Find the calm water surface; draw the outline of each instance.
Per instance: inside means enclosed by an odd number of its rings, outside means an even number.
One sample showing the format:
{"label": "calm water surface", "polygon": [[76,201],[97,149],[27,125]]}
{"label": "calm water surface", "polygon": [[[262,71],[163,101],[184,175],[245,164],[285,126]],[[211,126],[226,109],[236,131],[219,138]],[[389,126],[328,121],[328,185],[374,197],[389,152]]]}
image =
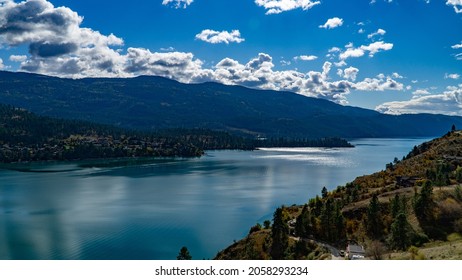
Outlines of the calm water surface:
{"label": "calm water surface", "polygon": [[248,152],[240,151],[214,151],[201,158],[191,159],[161,160],[157,162],[140,166],[105,168],[80,168],[76,163],[58,164],[48,164],[36,167],[53,172],[24,172],[0,170],[0,259],[175,259],[181,246],[187,246],[194,259],[213,258],[217,252],[246,235],[251,225],[271,218],[275,207],[282,205],[301,204],[320,192],[323,186],[332,189],[352,180],[357,176],[371,173],[380,170],[395,157],[401,158],[415,146],[427,139],[360,139],[352,142],[357,148],[335,149],[301,148],[293,149],[268,149]]}

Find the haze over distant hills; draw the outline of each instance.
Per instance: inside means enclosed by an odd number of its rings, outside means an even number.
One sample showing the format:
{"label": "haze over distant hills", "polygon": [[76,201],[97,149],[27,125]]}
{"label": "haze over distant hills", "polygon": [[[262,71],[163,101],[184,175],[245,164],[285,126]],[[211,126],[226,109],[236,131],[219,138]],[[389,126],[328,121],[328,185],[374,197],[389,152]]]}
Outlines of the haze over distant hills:
{"label": "haze over distant hills", "polygon": [[239,86],[230,86],[214,83],[192,84],[184,84],[164,78],[151,76],[143,76],[123,79],[91,78],[76,80],[51,77],[34,74],[8,72],[0,71],[0,103],[21,107],[42,115],[72,119],[90,120],[96,122],[130,128],[146,130],[168,128],[203,128],[224,130],[241,134],[280,137],[307,137],[311,138],[326,137],[402,137],[443,135],[454,125],[462,128],[462,118],[453,116],[422,114],[397,116],[381,114],[372,110],[339,105],[326,100],[307,97],[293,93],[251,89]]}

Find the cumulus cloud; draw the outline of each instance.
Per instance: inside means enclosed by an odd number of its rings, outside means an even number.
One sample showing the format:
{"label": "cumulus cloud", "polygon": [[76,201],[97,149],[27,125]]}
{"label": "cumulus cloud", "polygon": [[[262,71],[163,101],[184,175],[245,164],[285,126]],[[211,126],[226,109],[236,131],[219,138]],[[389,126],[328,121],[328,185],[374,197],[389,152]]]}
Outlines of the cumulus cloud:
{"label": "cumulus cloud", "polygon": [[294,60],[311,61],[315,60],[319,57],[312,55],[302,55],[294,57]]}
{"label": "cumulus cloud", "polygon": [[169,5],[176,8],[187,8],[191,3],[192,5],[193,0],[163,0],[162,5]]}
{"label": "cumulus cloud", "polygon": [[421,95],[419,96],[424,95],[428,95],[432,94],[427,90],[429,89],[418,89],[414,91],[413,94],[413,95],[417,96]]}
{"label": "cumulus cloud", "polygon": [[460,44],[458,44],[451,46],[451,48],[456,49],[462,48],[462,43]]}
{"label": "cumulus cloud", "polygon": [[55,8],[50,2],[43,0],[31,0],[18,3],[8,0],[0,7],[0,44],[10,46],[28,45],[31,58],[21,63],[21,70],[53,75],[70,76],[89,76],[94,75],[117,76],[121,74],[120,70],[115,67],[121,58],[119,53],[112,48],[123,45],[123,40],[111,34],[107,36],[88,28],[79,27],[83,20],[78,14],[66,7]]}
{"label": "cumulus cloud", "polygon": [[392,72],[392,77],[396,79],[403,79],[404,77],[399,74],[400,73],[395,72],[393,74]]}
{"label": "cumulus cloud", "polygon": [[352,90],[380,91],[389,90],[403,90],[403,85],[390,79],[378,79],[364,80],[358,83],[354,83],[357,77],[358,69],[353,67],[347,68],[342,75],[345,80],[332,81],[330,75],[332,67],[332,63],[328,62],[324,63],[321,71],[310,71],[306,73],[291,70],[283,71],[275,71],[271,56],[267,54],[261,53],[257,57],[252,59],[247,64],[242,64],[235,60],[228,58],[222,60],[216,65],[212,76],[215,81],[227,84],[234,84],[265,89],[282,90],[286,90],[296,92],[303,95],[327,99],[342,104],[347,104],[346,97]]}
{"label": "cumulus cloud", "polygon": [[3,61],[0,57],[0,70],[4,69],[5,67],[3,63]]}
{"label": "cumulus cloud", "polygon": [[353,48],[352,44],[347,45],[347,49],[339,55],[340,60],[345,60],[351,57],[360,57],[364,56],[366,51],[369,52],[369,57],[372,57],[377,53],[381,51],[387,51],[392,49],[394,44],[390,43],[386,43],[382,41],[377,41],[379,42],[375,42],[368,45],[363,45],[357,48]]}
{"label": "cumulus cloud", "polygon": [[350,67],[343,70],[342,69],[338,69],[338,75],[346,79],[353,81],[355,81],[360,70],[354,67]]}
{"label": "cumulus cloud", "polygon": [[375,42],[367,46],[361,46],[361,50],[362,49],[366,51],[369,51],[369,57],[372,57],[377,53],[381,51],[387,51],[392,49],[393,48],[393,44],[391,43],[385,43],[382,41],[377,41],[379,42]]}
{"label": "cumulus cloud", "polygon": [[363,49],[359,48],[348,48],[348,49],[340,54],[339,58],[343,61],[351,57],[360,57],[364,56],[365,53]]}
{"label": "cumulus cloud", "polygon": [[447,88],[447,90],[439,94],[419,96],[414,96],[411,100],[405,101],[397,101],[385,103],[376,107],[376,110],[383,113],[392,114],[407,114],[428,113],[435,114],[458,115],[462,115],[462,83],[461,85]]}
{"label": "cumulus cloud", "polygon": [[339,27],[343,25],[343,19],[337,17],[333,17],[335,18],[328,19],[325,24],[319,26],[319,28],[329,29],[333,29]]}
{"label": "cumulus cloud", "polygon": [[204,41],[213,44],[224,43],[228,44],[233,42],[236,43],[240,43],[246,40],[242,38],[239,30],[232,30],[231,32],[225,31],[221,31],[221,32],[213,30],[207,29],[205,30],[204,30],[200,33],[196,35],[196,39]]}
{"label": "cumulus cloud", "polygon": [[315,6],[321,4],[321,1],[303,0],[255,0],[255,2],[258,6],[263,7],[267,10],[266,14],[277,14],[288,11],[301,8],[301,9],[306,10],[310,9]]}
{"label": "cumulus cloud", "polygon": [[453,7],[456,13],[462,13],[462,0],[447,0],[446,5],[454,6]]}
{"label": "cumulus cloud", "polygon": [[10,61],[15,62],[23,62],[27,60],[27,56],[25,55],[11,55],[9,58]]}
{"label": "cumulus cloud", "polygon": [[203,62],[198,59],[194,59],[193,53],[173,52],[162,53],[154,52],[154,53],[146,49],[138,48],[128,48],[127,54],[125,57],[124,65],[126,65],[124,71],[131,76],[134,75],[156,75],[178,80],[182,82],[189,83],[204,80],[206,80],[211,71],[207,71],[202,69]]}
{"label": "cumulus cloud", "polygon": [[446,72],[445,77],[445,79],[452,79],[456,80],[460,78],[460,75],[456,73],[451,74],[447,74]]}
{"label": "cumulus cloud", "polygon": [[382,36],[387,33],[386,32],[386,31],[382,29],[378,29],[376,32],[372,33],[367,36],[370,40],[371,39],[376,36]]}
{"label": "cumulus cloud", "polygon": [[390,77],[382,78],[383,77],[379,77],[377,78],[366,78],[362,81],[355,84],[355,89],[365,91],[401,91],[404,89],[404,85],[394,80]]}

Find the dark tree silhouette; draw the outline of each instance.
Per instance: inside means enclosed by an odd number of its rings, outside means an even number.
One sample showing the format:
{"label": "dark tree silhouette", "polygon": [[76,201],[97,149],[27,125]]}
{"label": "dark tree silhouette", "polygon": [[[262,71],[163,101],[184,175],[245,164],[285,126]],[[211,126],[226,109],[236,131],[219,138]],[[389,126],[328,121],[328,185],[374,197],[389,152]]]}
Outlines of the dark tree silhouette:
{"label": "dark tree silhouette", "polygon": [[284,221],[283,212],[283,208],[276,208],[273,218],[272,237],[271,256],[273,260],[279,260],[284,259],[288,245],[288,232],[289,232],[287,223]]}
{"label": "dark tree silhouette", "polygon": [[180,251],[177,257],[177,260],[191,260],[192,258],[192,257],[189,252],[187,248],[188,247],[183,246],[180,250]]}
{"label": "dark tree silhouette", "polygon": [[370,237],[375,239],[379,238],[382,234],[382,218],[380,212],[380,204],[378,200],[378,198],[376,194],[374,194],[369,204],[367,211],[367,232]]}

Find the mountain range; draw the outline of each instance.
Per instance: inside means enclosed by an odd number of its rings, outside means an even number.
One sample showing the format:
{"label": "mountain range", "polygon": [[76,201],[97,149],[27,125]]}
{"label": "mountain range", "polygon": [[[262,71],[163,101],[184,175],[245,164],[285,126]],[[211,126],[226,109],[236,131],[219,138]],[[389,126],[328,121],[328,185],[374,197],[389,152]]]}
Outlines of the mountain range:
{"label": "mountain range", "polygon": [[77,119],[113,125],[131,129],[154,130],[169,128],[203,128],[228,131],[237,134],[255,137],[303,137],[308,138],[331,137],[357,138],[362,137],[411,137],[443,135],[454,125],[462,128],[462,117],[427,114],[399,115],[388,115],[362,108],[340,105],[326,100],[308,97],[293,93],[268,90],[259,90],[208,82],[199,84],[185,84],[165,78],[153,76],[142,76],[134,78],[102,78],[66,79],[27,73],[0,71],[0,103],[23,108],[40,115],[70,119]]}

